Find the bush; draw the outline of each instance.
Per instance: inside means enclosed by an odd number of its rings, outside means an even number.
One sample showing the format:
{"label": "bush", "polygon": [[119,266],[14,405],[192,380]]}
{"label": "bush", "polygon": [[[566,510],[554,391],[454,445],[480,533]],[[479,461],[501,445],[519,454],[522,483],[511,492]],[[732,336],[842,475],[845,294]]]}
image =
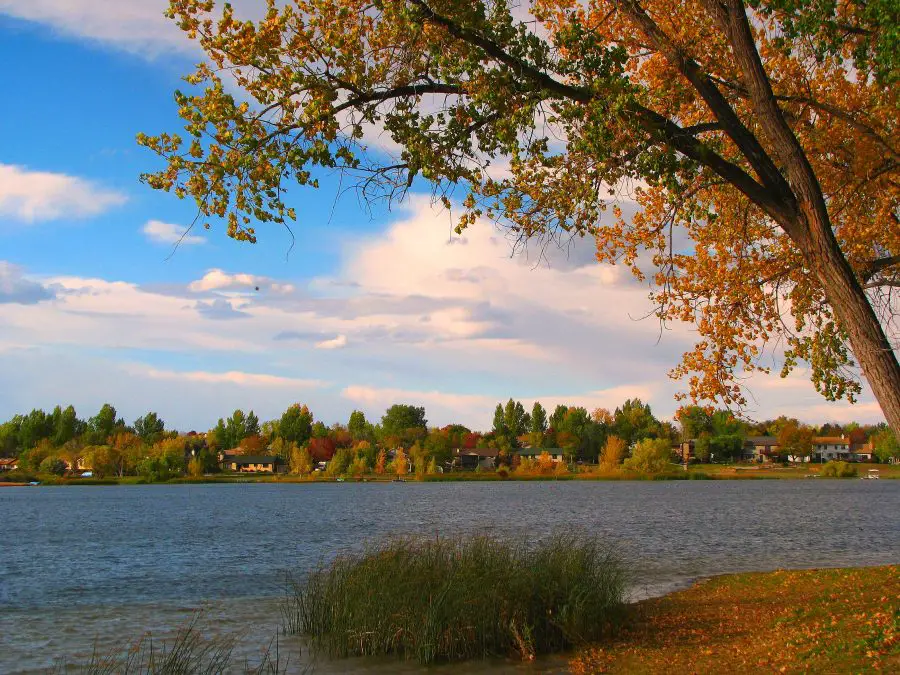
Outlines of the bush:
{"label": "bush", "polygon": [[833,460],[828,462],[822,467],[821,474],[824,477],[846,478],[855,477],[858,475],[858,471],[856,467],[843,461],[835,461]]}
{"label": "bush", "polygon": [[361,553],[344,554],[293,584],[293,593],[284,607],[286,631],[307,636],[333,656],[394,654],[423,664],[518,653],[525,657],[559,651],[601,637],[621,619],[627,579],[622,561],[611,549],[590,538],[564,534],[532,546],[480,537],[462,539],[394,540],[369,547]]}
{"label": "bush", "polygon": [[646,473],[657,473],[667,471],[672,463],[672,452],[670,442],[664,439],[644,439],[635,446],[631,457],[625,460],[623,464],[626,469]]}
{"label": "bush", "polygon": [[56,457],[47,457],[39,464],[39,470],[41,473],[52,474],[58,476],[64,475],[67,469],[65,461]]}

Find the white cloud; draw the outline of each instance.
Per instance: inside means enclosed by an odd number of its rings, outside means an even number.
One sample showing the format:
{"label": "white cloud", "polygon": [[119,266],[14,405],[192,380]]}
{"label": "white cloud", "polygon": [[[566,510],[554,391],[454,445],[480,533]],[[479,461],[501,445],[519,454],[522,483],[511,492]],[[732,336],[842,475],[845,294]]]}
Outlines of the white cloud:
{"label": "white cloud", "polygon": [[92,182],[65,174],[33,171],[20,166],[0,164],[0,215],[28,223],[66,218],[85,218],[99,215],[113,207],[123,204],[127,199],[125,195],[102,187]]}
{"label": "white cloud", "polygon": [[318,388],[324,385],[323,381],[312,379],[300,379],[266,374],[250,373],[238,371],[218,372],[196,371],[179,371],[140,367],[131,369],[141,371],[149,378],[167,380],[176,380],[209,384],[224,384],[247,387],[284,387],[298,389]]}
{"label": "white cloud", "polygon": [[200,279],[190,283],[188,288],[195,292],[220,291],[254,292],[265,288],[274,292],[283,294],[293,292],[296,288],[291,284],[284,284],[278,283],[267,277],[243,273],[230,274],[220,269],[211,269]]}
{"label": "white cloud", "polygon": [[157,220],[150,220],[143,226],[142,231],[150,240],[159,243],[185,245],[206,243],[206,239],[201,236],[188,234],[186,227]]}
{"label": "white cloud", "polygon": [[339,335],[334,338],[321,341],[315,344],[315,348],[318,349],[328,350],[339,349],[347,345],[347,337],[344,335]]}
{"label": "white cloud", "polygon": [[0,0],[0,12],[13,17],[46,25],[64,35],[84,38],[110,44],[129,52],[157,54],[174,49],[188,52],[192,46],[174,22],[165,18],[163,13],[168,5],[167,0],[80,0]]}
{"label": "white cloud", "polygon": [[[536,398],[550,408],[558,403],[613,408],[635,396],[651,403],[657,416],[670,416],[678,404],[672,398],[677,387],[665,374],[695,338],[684,326],[660,336],[657,322],[631,320],[646,313],[646,291],[618,268],[601,267],[580,249],[567,258],[552,252],[540,260],[510,257],[510,246],[502,234],[480,223],[462,237],[449,238],[446,216],[433,211],[426,200],[413,200],[402,218],[379,236],[353,242],[344,250],[341,268],[333,275],[295,283],[254,274],[211,269],[190,284],[144,287],[128,282],[66,276],[29,279],[22,270],[0,266],[0,277],[10,279],[8,297],[30,297],[32,304],[0,304],[3,344],[67,352],[74,361],[98,353],[120,365],[144,353],[156,353],[156,368],[130,369],[138,383],[126,396],[145,405],[150,394],[140,389],[150,382],[153,392],[188,389],[203,400],[204,412],[217,407],[220,394],[233,386],[251,390],[243,400],[266,399],[275,410],[292,391],[326,381],[336,383],[333,391],[323,386],[307,399],[320,420],[346,420],[352,402],[377,415],[394,402],[425,404],[432,424],[458,421],[479,429],[489,425],[494,404],[511,396],[530,406]],[[858,407],[825,404],[800,374],[786,382],[756,376],[746,384],[759,395],[755,417],[773,417],[783,412],[811,422],[849,418],[872,422],[880,417],[869,393]],[[11,414],[31,395],[68,391],[51,385],[52,373],[35,358],[18,373],[0,373],[0,387],[18,391]],[[171,363],[203,363],[203,368],[182,372]],[[41,287],[56,294],[53,302],[37,302]]]}
{"label": "white cloud", "polygon": [[[90,40],[143,56],[153,57],[170,54],[174,51],[189,54],[197,50],[196,44],[187,38],[174,21],[166,18],[164,12],[169,6],[168,0],[0,0],[0,13],[24,20],[43,24],[63,35]],[[257,0],[237,0],[234,4],[241,18],[261,15],[265,5]],[[217,9],[221,11],[221,4],[217,2]]]}

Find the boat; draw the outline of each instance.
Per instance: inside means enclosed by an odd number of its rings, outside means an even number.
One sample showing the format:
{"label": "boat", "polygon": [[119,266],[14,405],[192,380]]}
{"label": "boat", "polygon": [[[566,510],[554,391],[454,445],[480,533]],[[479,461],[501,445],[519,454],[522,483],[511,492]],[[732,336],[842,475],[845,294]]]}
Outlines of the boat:
{"label": "boat", "polygon": [[869,469],[866,476],[861,477],[861,479],[866,480],[876,480],[880,479],[880,469]]}

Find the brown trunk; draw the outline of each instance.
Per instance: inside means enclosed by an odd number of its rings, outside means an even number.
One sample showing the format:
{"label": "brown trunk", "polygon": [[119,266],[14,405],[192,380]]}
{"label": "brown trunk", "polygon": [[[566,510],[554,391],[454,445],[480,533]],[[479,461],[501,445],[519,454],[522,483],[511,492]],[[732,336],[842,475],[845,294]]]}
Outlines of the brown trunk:
{"label": "brown trunk", "polygon": [[796,201],[796,221],[780,223],[799,248],[823,289],[837,319],[848,335],[852,350],[891,428],[900,435],[900,365],[865,293],[845,257],[833,233],[827,208],[817,177],[800,143],[787,123],[775,97],[758,52],[743,0],[704,0],[704,4],[725,32],[740,68],[757,118],[783,168]]}
{"label": "brown trunk", "polygon": [[888,423],[895,433],[900,434],[900,364],[864,291],[844,256],[833,234],[829,224],[819,222],[809,227],[810,235],[808,241],[803,242],[804,254],[817,278],[821,284],[838,320],[848,335],[852,350],[883,412]]}

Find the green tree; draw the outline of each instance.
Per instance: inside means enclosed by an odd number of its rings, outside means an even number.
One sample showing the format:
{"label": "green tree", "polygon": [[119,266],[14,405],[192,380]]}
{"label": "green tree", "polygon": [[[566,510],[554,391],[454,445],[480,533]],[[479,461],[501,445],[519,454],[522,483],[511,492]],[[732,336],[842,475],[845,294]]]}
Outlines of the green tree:
{"label": "green tree", "polygon": [[713,452],[712,449],[712,435],[707,431],[702,431],[696,439],[694,446],[694,457],[701,462],[708,462]]}
{"label": "green tree", "polygon": [[19,426],[17,421],[18,417],[14,417],[13,420],[0,424],[0,457],[12,457],[18,455],[18,448]]}
{"label": "green tree", "polygon": [[424,439],[427,432],[427,422],[424,408],[406,404],[396,404],[388,408],[382,418],[381,423],[382,435],[387,438],[395,438],[405,445],[411,444],[417,440]]}
{"label": "green tree", "polygon": [[67,469],[64,461],[57,457],[49,456],[42,460],[39,466],[39,472],[44,473],[53,474],[59,476],[64,475]]}
{"label": "green tree", "polygon": [[364,440],[371,441],[373,436],[372,429],[363,412],[359,410],[353,410],[349,418],[347,428],[350,433],[353,440],[358,441]]}
{"label": "green tree", "polygon": [[725,410],[716,410],[713,414],[711,420],[711,431],[714,436],[745,436],[747,425],[736,417],[731,411]]}
{"label": "green tree", "polygon": [[495,408],[492,427],[492,433],[496,436],[508,436],[509,432],[507,425],[507,421],[503,405],[499,402]]}
{"label": "green tree", "polygon": [[736,459],[740,459],[743,449],[744,443],[744,438],[742,435],[728,434],[713,436],[710,447],[710,451],[714,461],[721,461],[725,460],[732,461]]}
{"label": "green tree", "polygon": [[897,436],[890,428],[884,427],[872,436],[871,440],[875,454],[880,461],[886,463],[892,460],[896,460],[900,459],[900,442],[898,442]]}
{"label": "green tree", "polygon": [[162,435],[164,431],[164,423],[155,412],[148,412],[147,414],[135,420],[134,425],[135,432],[145,443],[155,443]]}
{"label": "green tree", "polygon": [[304,447],[300,448],[296,446],[297,445],[292,443],[289,456],[290,464],[290,469],[292,473],[303,476],[311,474],[313,466],[312,459],[307,448]]}
{"label": "green tree", "polygon": [[700,406],[687,406],[679,411],[677,417],[682,429],[681,438],[685,441],[698,438],[704,431],[708,434],[712,433],[712,417],[706,409]]}
{"label": "green tree", "polygon": [[568,406],[559,404],[555,407],[554,411],[550,417],[549,424],[552,429],[557,430],[560,428],[568,412]]}
{"label": "green tree", "polygon": [[451,436],[448,430],[430,430],[425,439],[423,445],[429,457],[439,463],[449,463],[452,459],[452,451]]}
{"label": "green tree", "polygon": [[532,435],[532,444],[539,448],[539,445],[535,445],[534,440],[539,438],[542,439],[548,428],[547,412],[540,403],[536,401],[533,405],[530,420],[530,431]]}
{"label": "green tree", "polygon": [[347,473],[355,458],[355,454],[352,450],[345,448],[337,449],[331,460],[327,463],[325,471],[328,476],[341,476]]}
{"label": "green tree", "polygon": [[625,441],[630,448],[636,442],[644,439],[653,438],[658,434],[659,423],[653,415],[649,404],[645,404],[639,399],[628,399],[619,407],[614,412],[613,432]]}
{"label": "green tree", "polygon": [[295,443],[299,446],[306,444],[312,435],[313,416],[306,405],[294,404],[287,409],[283,414],[278,426],[278,432],[279,436],[289,442]]}
{"label": "green tree", "polygon": [[256,415],[252,409],[246,416],[245,431],[245,436],[252,436],[261,434],[259,418]]}
{"label": "green tree", "polygon": [[18,438],[18,444],[19,448],[26,449],[31,448],[38,444],[41,440],[49,438],[53,432],[52,420],[42,409],[33,409],[29,414],[20,418]]}
{"label": "green tree", "polygon": [[54,425],[53,444],[60,447],[83,433],[86,427],[85,423],[78,418],[74,407],[70,405],[63,409],[58,406],[54,412]]}
{"label": "green tree", "polygon": [[115,431],[125,427],[124,420],[117,418],[117,412],[115,407],[108,403],[105,403],[97,414],[89,419],[87,425],[87,437],[86,441],[90,444],[105,444]]}
{"label": "green tree", "polygon": [[528,432],[530,423],[530,419],[521,403],[510,398],[506,404],[503,411],[504,419],[504,426],[508,435],[514,439]]}

